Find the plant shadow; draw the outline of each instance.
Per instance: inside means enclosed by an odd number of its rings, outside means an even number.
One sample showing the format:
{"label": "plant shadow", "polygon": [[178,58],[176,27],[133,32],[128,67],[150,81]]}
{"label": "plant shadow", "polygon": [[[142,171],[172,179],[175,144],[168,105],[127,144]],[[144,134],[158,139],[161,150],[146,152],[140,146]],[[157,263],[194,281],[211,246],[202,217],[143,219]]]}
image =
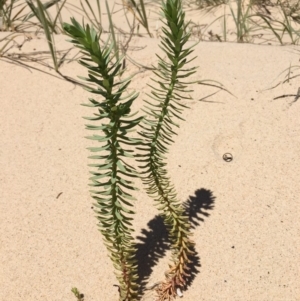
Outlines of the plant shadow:
{"label": "plant shadow", "polygon": [[[138,263],[138,272],[140,287],[140,291],[143,292],[146,287],[146,284],[153,270],[153,268],[164,255],[169,248],[169,241],[166,227],[161,216],[157,215],[147,223],[148,229],[142,229],[141,235],[137,237],[138,242],[136,245],[137,250],[136,255]],[[210,215],[207,211],[213,209],[214,207],[215,198],[210,190],[202,188],[195,191],[195,195],[188,198],[183,204],[185,214],[188,216],[191,224],[191,229],[194,229]],[[194,254],[188,266],[190,269],[189,275],[186,280],[187,281],[186,286],[189,287],[199,272],[200,262],[200,256],[194,248]]]}

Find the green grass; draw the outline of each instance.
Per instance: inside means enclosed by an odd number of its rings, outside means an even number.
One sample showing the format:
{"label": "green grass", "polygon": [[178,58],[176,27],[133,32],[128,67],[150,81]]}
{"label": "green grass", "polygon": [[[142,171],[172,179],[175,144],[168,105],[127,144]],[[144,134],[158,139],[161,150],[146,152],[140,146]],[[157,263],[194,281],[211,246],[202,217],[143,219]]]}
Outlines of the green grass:
{"label": "green grass", "polygon": [[[4,31],[7,30],[12,29],[15,31],[20,31],[24,29],[24,25],[25,25],[24,21],[26,17],[26,15],[24,12],[27,6],[24,0],[10,0],[12,1],[4,0],[0,0],[0,17],[2,20],[0,28],[0,30]],[[18,26],[16,24],[17,22]]]}
{"label": "green grass", "polygon": [[150,33],[147,14],[144,2],[144,0],[139,0],[139,4],[134,0],[130,0],[126,2],[127,1],[123,0],[123,4],[127,9],[128,10],[133,13],[134,16],[138,21],[146,30],[149,36],[152,37],[153,37],[152,33]]}
{"label": "green grass", "polygon": [[216,7],[220,5],[228,3],[227,2],[227,0],[186,0],[185,3],[186,5],[190,6],[194,6],[198,8],[199,9],[203,9]]}
{"label": "green grass", "polygon": [[[154,37],[149,26],[149,18],[151,7],[160,1],[132,0],[122,0],[124,15],[127,20],[129,37],[125,45],[121,45],[116,37],[127,33],[125,28],[120,29],[115,27],[113,18],[115,7],[108,8],[102,1],[102,8],[100,1],[81,0],[79,6],[75,6],[71,0],[50,0],[46,1],[28,0],[0,0],[0,16],[2,23],[0,30],[21,33],[36,31],[42,29],[45,34],[50,56],[54,70],[58,72],[66,57],[61,60],[55,47],[55,34],[62,34],[63,12],[67,10],[81,15],[84,19],[100,32],[103,30],[102,24],[103,20],[102,15],[106,14],[109,19],[109,31],[114,39],[114,44],[116,55],[125,55],[133,35],[140,35],[139,27],[142,26],[150,37]],[[195,22],[190,25],[197,32],[194,36],[197,40],[232,41],[232,33],[236,37],[235,41],[240,43],[251,42],[279,44],[289,44],[298,45],[300,38],[300,2],[281,1],[253,0],[248,4],[244,4],[243,0],[235,0],[230,2],[226,0],[187,0],[182,1],[188,10],[190,7],[199,9],[199,15],[205,13],[209,14],[212,9],[217,10],[222,7],[220,16],[208,24],[201,23],[203,18],[199,17],[199,22]],[[16,35],[10,35],[6,40],[2,39],[0,50],[0,57],[5,57]],[[134,23],[130,24],[126,14],[128,11],[134,16]],[[281,18],[276,18],[267,12],[280,11]],[[219,31],[212,27],[218,25]],[[234,23],[234,28],[229,26]],[[260,36],[258,32],[264,32]]]}
{"label": "green grass", "polygon": [[296,17],[292,17],[292,15],[291,14],[287,12],[286,8],[285,8],[282,3],[281,8],[281,13],[282,17],[280,21],[276,18],[272,18],[272,17],[260,14],[259,15],[264,21],[267,25],[266,28],[270,30],[278,40],[281,45],[285,44],[284,43],[284,37],[288,37],[290,40],[290,44],[291,44],[295,45],[299,43],[300,35],[300,27]]}

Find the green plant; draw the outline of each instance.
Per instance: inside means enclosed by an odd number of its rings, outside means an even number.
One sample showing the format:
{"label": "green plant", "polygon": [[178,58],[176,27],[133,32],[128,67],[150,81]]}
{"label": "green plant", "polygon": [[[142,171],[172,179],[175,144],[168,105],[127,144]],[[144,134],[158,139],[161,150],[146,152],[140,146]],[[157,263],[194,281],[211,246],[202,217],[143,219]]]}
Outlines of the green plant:
{"label": "green plant", "polygon": [[[35,6],[34,2],[31,0],[0,0],[0,17],[2,17],[2,29],[6,30],[10,29],[18,32],[22,31],[36,24],[28,22],[35,16],[43,27],[42,21],[40,17],[40,14]],[[47,18],[46,18],[49,28],[56,34],[59,30],[57,26],[57,23],[61,16],[61,11],[65,4],[67,0],[51,0],[46,2],[42,3],[42,7]],[[56,5],[58,11],[53,21],[48,11],[48,9],[55,5]],[[32,13],[24,12],[28,6],[32,11]],[[58,5],[59,2],[62,2],[61,6]]]}
{"label": "green plant", "polygon": [[145,5],[143,0],[140,0],[140,8],[135,1],[136,0],[130,0],[125,2],[125,0],[121,0],[123,1],[123,6],[127,8],[127,10],[131,12],[138,21],[146,30],[149,36],[152,37],[152,34],[151,34],[149,29],[148,20],[145,8]]}
{"label": "green plant", "polygon": [[0,30],[3,30],[3,22],[4,24],[3,20],[4,10],[3,12],[5,2],[7,1],[5,0],[0,0]]}
{"label": "green plant", "polygon": [[[17,45],[20,49],[25,42],[30,41],[29,36],[21,45],[16,41],[14,37],[23,36],[21,33],[25,33],[28,28],[32,29],[33,28],[41,27],[44,31],[49,50],[50,57],[52,60],[54,69],[60,76],[69,81],[82,86],[85,85],[72,78],[64,75],[59,70],[60,66],[66,61],[66,57],[71,49],[60,51],[62,50],[56,50],[55,43],[54,34],[62,32],[62,12],[64,8],[71,10],[74,8],[81,9],[66,0],[51,0],[46,2],[39,0],[0,0],[0,30],[9,30],[13,31],[14,35],[10,34],[0,41],[6,43],[0,47],[0,57],[4,58],[24,67],[34,69],[42,72],[47,73],[31,65],[24,63],[24,61],[29,61],[45,65],[51,68],[53,68],[46,63],[44,63],[45,57],[42,56],[37,58],[38,55],[47,53],[36,51],[33,53],[24,53],[14,56],[14,53],[8,53],[9,50]],[[80,0],[82,8],[79,12],[94,24],[97,29],[99,29],[101,25],[101,13],[100,0],[96,0],[97,7],[98,9],[99,19],[95,20],[89,16],[92,14],[88,12]],[[57,8],[53,18],[48,10],[54,6]],[[88,0],[85,1],[96,19],[95,13],[92,11],[92,7]],[[21,32],[19,34],[15,34],[15,32]],[[28,7],[30,11],[25,10]],[[35,16],[36,20],[32,21]]]}
{"label": "green plant", "polygon": [[290,38],[291,42],[291,44],[298,44],[298,43],[300,39],[300,32],[299,28],[298,31],[294,25],[299,25],[297,21],[295,21],[295,17],[290,16],[286,11],[286,9],[281,3],[280,8],[283,17],[282,20],[273,19],[271,16],[269,16],[262,14],[258,14],[259,17],[265,22],[267,26],[264,28],[270,29],[282,46],[284,44],[284,40],[283,40],[285,33],[286,35],[287,33]]}
{"label": "green plant", "polygon": [[[236,40],[238,43],[245,42],[250,42],[252,39],[252,33],[254,37],[254,32],[259,31],[262,27],[258,20],[260,20],[257,15],[252,13],[253,12],[253,8],[252,4],[247,1],[243,0],[236,0],[234,1],[225,1],[222,8],[224,13],[215,19],[205,26],[202,35],[207,31],[209,40],[226,41],[228,40],[228,30],[232,29],[228,25],[228,19],[233,19],[234,24],[235,28]],[[221,21],[222,35],[214,32],[210,29],[213,24],[218,21]],[[211,12],[214,8],[214,6],[208,6],[205,10],[205,14]],[[229,7],[230,13],[227,13],[227,6]]]}
{"label": "green plant", "polygon": [[40,0],[36,0],[38,6],[35,6],[32,0],[28,0],[26,1],[32,12],[32,14],[29,14],[27,18],[28,19],[34,16],[38,19],[41,25],[44,30],[48,45],[51,55],[55,71],[58,72],[59,67],[62,61],[58,62],[57,53],[55,47],[55,41],[53,35],[54,33],[58,33],[59,29],[57,23],[60,17],[61,12],[67,0],[63,1],[60,7],[58,7],[58,11],[53,21],[47,9],[56,4],[61,0],[53,0],[43,4]]}
{"label": "green plant", "polygon": [[[91,185],[99,189],[90,191],[96,203],[100,230],[115,268],[120,290],[120,301],[131,301],[136,300],[138,295],[137,270],[135,258],[135,248],[132,235],[131,222],[133,212],[130,208],[134,199],[129,191],[136,190],[131,178],[138,177],[136,170],[129,163],[128,158],[135,158],[143,164],[142,169],[143,181],[147,186],[147,193],[153,197],[157,204],[169,232],[172,251],[172,262],[169,270],[165,273],[166,278],[158,287],[159,300],[169,300],[179,294],[181,289],[185,287],[189,269],[188,265],[193,254],[193,243],[190,238],[190,224],[167,173],[165,160],[168,146],[173,142],[172,137],[175,133],[175,127],[179,126],[174,120],[183,118],[179,116],[187,106],[181,102],[192,98],[185,94],[191,92],[187,87],[191,83],[183,81],[196,72],[196,67],[189,68],[185,66],[195,58],[188,58],[193,51],[193,46],[187,48],[187,43],[190,37],[183,10],[181,0],[167,0],[162,6],[161,12],[164,25],[161,47],[168,59],[164,59],[158,55],[158,68],[153,71],[158,78],[155,82],[159,87],[152,86],[151,101],[147,101],[144,110],[148,116],[132,118],[131,105],[138,95],[134,91],[126,96],[122,96],[130,83],[130,79],[121,80],[116,78],[122,73],[122,58],[117,58],[117,52],[113,51],[115,40],[111,38],[104,46],[99,45],[100,34],[88,25],[81,26],[73,17],[70,24],[65,23],[63,27],[67,35],[72,38],[71,42],[82,51],[84,56],[79,62],[88,69],[88,78],[82,78],[94,86],[86,90],[103,97],[103,102],[90,98],[89,106],[97,109],[93,117],[84,117],[91,121],[100,122],[100,125],[85,125],[88,130],[101,131],[102,135],[95,135],[87,137],[103,145],[89,148],[91,152],[101,152],[89,158],[101,161],[89,165],[98,169],[91,172]],[[143,139],[132,138],[130,132],[135,132],[135,127],[140,124],[141,128],[140,134]],[[139,153],[127,147],[135,146]]]}
{"label": "green plant", "polygon": [[53,20],[48,10],[49,8],[55,5],[59,2],[61,2],[61,0],[52,0],[45,3],[43,3],[39,0],[36,0],[37,4],[37,8],[35,5],[33,1],[31,0],[26,0],[27,5],[29,6],[32,12],[32,13],[27,16],[26,21],[34,16],[38,19],[38,20],[43,29],[51,32],[57,34],[60,30],[60,29],[57,24],[58,23],[61,12],[67,0],[63,1],[61,6],[59,7],[58,5],[58,10],[56,15],[54,19]]}
{"label": "green plant", "polygon": [[74,294],[77,299],[77,301],[84,301],[84,295],[78,291],[79,290],[75,287],[74,286],[71,290],[73,294]]}
{"label": "green plant", "polygon": [[[17,0],[8,1],[6,0],[0,0],[0,15],[2,13],[4,20],[4,29],[12,29],[19,32],[24,30],[28,27],[32,27],[38,25],[28,21],[34,17],[36,17],[40,25],[44,30],[50,52],[52,58],[55,71],[58,72],[58,70],[65,58],[65,55],[58,61],[58,53],[55,48],[53,33],[57,33],[61,30],[58,25],[58,21],[62,22],[61,16],[61,12],[65,5],[68,0],[51,0],[43,3],[39,0],[36,0],[36,7],[32,0],[21,1]],[[56,5],[57,11],[56,15],[54,19],[52,19],[48,9],[55,5]],[[31,13],[21,14],[26,7],[28,7],[31,9]],[[18,7],[20,7],[15,15],[12,14]],[[63,2],[59,7],[58,2]],[[4,53],[2,48],[2,55]]]}
{"label": "green plant", "polygon": [[[92,6],[88,0],[85,0],[86,5],[87,4],[89,11],[88,11],[80,0],[80,3],[81,7],[85,15],[88,19],[89,21],[99,32],[102,31],[102,26],[101,9],[100,0],[96,0],[97,6],[97,11],[98,15],[97,17]],[[92,16],[93,16],[93,18],[89,17]]]}
{"label": "green plant", "polygon": [[187,89],[189,83],[185,79],[196,72],[196,67],[189,68],[185,66],[195,58],[189,59],[189,55],[193,52],[192,47],[187,47],[186,44],[190,37],[190,33],[186,30],[188,25],[185,21],[185,14],[180,0],[169,0],[162,4],[162,20],[165,26],[162,30],[163,34],[161,48],[168,59],[159,56],[158,70],[154,72],[158,79],[154,81],[157,87],[149,85],[152,89],[150,97],[151,101],[146,100],[145,111],[147,115],[140,126],[142,127],[140,134],[144,138],[143,147],[137,148],[145,153],[140,155],[144,175],[143,179],[147,187],[147,193],[153,197],[162,215],[169,232],[172,251],[172,262],[169,269],[166,273],[166,280],[159,286],[158,291],[161,300],[176,296],[178,288],[183,288],[186,283],[186,276],[188,276],[188,265],[192,252],[193,243],[190,238],[190,224],[188,218],[185,214],[181,203],[178,199],[174,186],[171,182],[166,169],[166,155],[168,151],[168,146],[173,143],[172,136],[176,134],[175,128],[180,126],[175,121],[176,119],[183,120],[180,115],[187,106],[183,104],[182,100],[190,99],[190,96],[183,95],[192,91]]}
{"label": "green plant", "polygon": [[[48,44],[49,49],[51,54],[55,70],[56,71],[58,71],[58,65],[55,48],[53,33],[55,31],[55,27],[56,23],[50,22],[50,20],[46,18],[46,10],[40,0],[37,0],[37,7],[35,7],[33,3],[29,1],[27,1],[28,4],[34,14],[38,19],[40,21],[45,33]],[[47,13],[48,17],[50,16]]]}
{"label": "green plant", "polygon": [[[21,28],[24,24],[23,21],[26,15],[22,15],[22,13],[26,7],[26,4],[21,0],[13,0],[9,1],[5,0],[0,0],[0,30],[7,30],[12,29],[17,32],[19,24],[18,26],[16,23],[21,22]],[[14,14],[13,11],[15,12],[16,9],[18,11]]]}
{"label": "green plant", "polygon": [[113,44],[114,50],[114,52],[116,56],[117,60],[119,60],[119,49],[115,34],[114,27],[110,10],[109,11],[109,6],[106,0],[106,5],[107,11],[109,22],[110,31],[113,41],[112,46]]}
{"label": "green plant", "polygon": [[222,25],[223,33],[223,39],[225,43],[227,40],[227,27],[226,12],[226,6],[224,6],[224,10],[223,21]]}
{"label": "green plant", "polygon": [[230,2],[229,1],[229,5],[232,17],[233,17],[236,28],[237,42],[244,42],[246,41],[249,34],[249,32],[253,30],[254,29],[250,27],[249,21],[251,17],[250,13],[251,11],[251,6],[252,5],[248,4],[247,5],[246,11],[244,5],[244,0],[237,0],[237,11],[235,15],[235,13],[232,6]]}
{"label": "green plant", "polygon": [[141,117],[132,119],[131,108],[132,103],[137,97],[137,93],[134,92],[126,96],[123,95],[130,83],[130,79],[118,80],[122,64],[121,59],[116,59],[115,53],[112,52],[113,44],[108,41],[102,48],[99,43],[100,34],[88,25],[81,25],[72,17],[72,24],[64,24],[64,30],[72,38],[71,42],[83,51],[84,56],[79,62],[88,69],[88,76],[85,80],[96,85],[96,88],[90,88],[89,91],[103,97],[103,102],[90,98],[89,106],[95,108],[94,117],[85,117],[91,121],[98,121],[102,125],[87,125],[86,128],[93,131],[101,131],[101,135],[94,135],[87,137],[102,144],[89,149],[94,153],[100,152],[100,155],[92,155],[91,159],[100,160],[99,163],[89,164],[97,170],[91,172],[91,186],[99,189],[91,191],[93,199],[97,202],[96,204],[100,230],[104,237],[105,243],[116,271],[116,275],[119,282],[120,296],[120,301],[137,300],[137,268],[135,258],[135,248],[133,240],[130,215],[134,213],[130,208],[134,199],[129,191],[136,190],[130,178],[137,177],[135,169],[128,163],[128,159],[133,157],[132,150],[126,148],[129,146],[139,144],[139,140],[128,136],[128,133],[133,131],[135,126],[140,122]]}
{"label": "green plant", "polygon": [[228,1],[226,0],[187,0],[183,3],[189,6],[195,6],[199,9],[210,9],[226,3]]}

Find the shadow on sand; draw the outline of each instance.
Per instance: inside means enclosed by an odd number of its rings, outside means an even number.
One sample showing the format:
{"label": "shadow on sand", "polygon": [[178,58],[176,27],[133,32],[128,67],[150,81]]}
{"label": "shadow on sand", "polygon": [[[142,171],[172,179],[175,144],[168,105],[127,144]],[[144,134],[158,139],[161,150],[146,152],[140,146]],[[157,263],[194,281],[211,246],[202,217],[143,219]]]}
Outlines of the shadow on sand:
{"label": "shadow on sand", "polygon": [[[161,216],[155,216],[147,225],[149,229],[142,229],[141,235],[137,237],[138,241],[137,245],[138,277],[139,275],[140,290],[143,291],[146,286],[148,279],[152,272],[153,268],[164,255],[169,248],[169,244],[167,230],[164,224]],[[213,209],[215,198],[210,190],[202,189],[195,190],[195,195],[189,197],[187,201],[185,201],[183,205],[185,210],[186,215],[188,215],[191,223],[191,228],[194,229],[210,215],[207,211]],[[187,280],[187,287],[191,285],[194,279],[199,272],[200,262],[200,258],[196,250],[194,249],[195,253],[189,266],[190,270],[190,274]]]}

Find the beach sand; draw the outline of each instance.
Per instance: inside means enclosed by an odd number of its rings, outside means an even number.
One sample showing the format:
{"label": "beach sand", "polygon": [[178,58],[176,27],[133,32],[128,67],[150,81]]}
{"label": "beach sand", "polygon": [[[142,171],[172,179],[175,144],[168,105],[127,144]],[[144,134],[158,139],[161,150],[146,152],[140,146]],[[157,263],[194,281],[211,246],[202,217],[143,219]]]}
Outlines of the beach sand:
{"label": "beach sand", "polygon": [[[193,100],[184,102],[191,108],[184,111],[178,134],[168,156],[168,169],[178,194],[192,219],[192,229],[196,252],[192,270],[192,275],[182,301],[300,301],[300,200],[300,99],[293,103],[294,97],[274,98],[286,94],[296,94],[299,87],[300,77],[276,86],[284,77],[283,71],[291,65],[299,65],[299,46],[257,45],[245,43],[202,42],[196,45],[194,53],[197,57],[190,66],[200,66],[191,80],[213,80],[221,83],[231,94],[213,87],[194,84]],[[84,128],[85,121],[81,116],[90,116],[93,109],[82,106],[91,96],[79,86],[58,78],[53,70],[45,66],[30,63],[51,75],[20,66],[7,59],[0,59],[0,66],[0,232],[0,300],[21,301],[70,301],[76,299],[70,289],[75,286],[85,295],[85,301],[105,301],[118,300],[117,281],[97,224],[88,185],[89,170],[88,151],[91,142],[83,137],[90,134]],[[139,190],[136,194],[134,229],[138,250],[141,277],[150,285],[163,279],[170,255],[165,229],[151,198],[147,195],[140,180],[136,182]],[[131,40],[127,54],[135,61],[149,67],[157,62],[155,53],[160,53],[158,37],[151,38],[144,35]],[[142,109],[152,71],[135,67],[128,59],[128,74],[136,73],[129,88],[141,93],[134,105],[135,109]],[[48,50],[43,34],[37,34],[21,48],[20,53]],[[62,65],[61,72],[69,76],[86,75],[86,71],[76,61]],[[56,35],[56,49],[66,49],[72,46],[64,35]],[[227,162],[222,158],[225,153],[232,154],[232,161]],[[124,26],[126,19],[116,18],[117,26]],[[152,18],[150,29],[157,28],[158,21]],[[151,292],[146,291],[145,300],[152,300]]]}

